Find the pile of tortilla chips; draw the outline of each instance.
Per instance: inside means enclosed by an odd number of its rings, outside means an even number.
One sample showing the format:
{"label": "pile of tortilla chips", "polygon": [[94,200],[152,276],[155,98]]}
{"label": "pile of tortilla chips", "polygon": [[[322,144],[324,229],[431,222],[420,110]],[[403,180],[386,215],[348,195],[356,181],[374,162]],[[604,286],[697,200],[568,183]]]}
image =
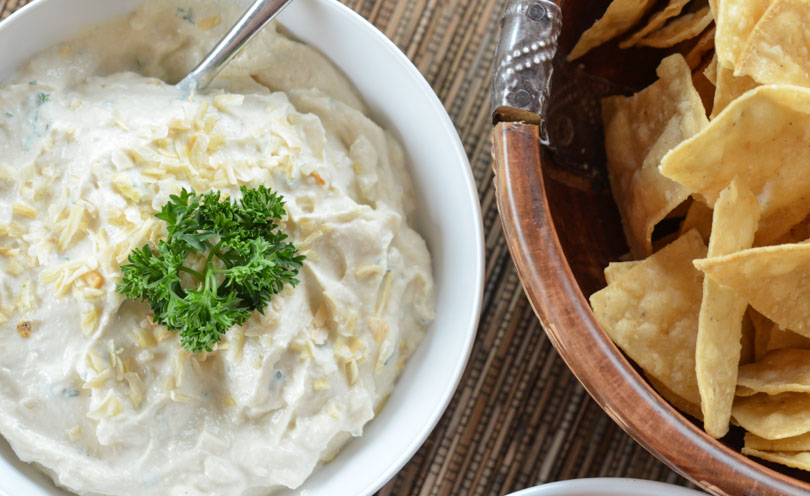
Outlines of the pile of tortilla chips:
{"label": "pile of tortilla chips", "polygon": [[[646,24],[618,46],[662,46],[700,35],[689,51],[664,57],[657,70],[658,80],[632,97],[614,96],[602,101],[610,185],[620,211],[631,254],[626,261],[611,263],[605,270],[607,286],[590,297],[595,316],[616,344],[643,370],[653,386],[677,408],[702,420],[706,432],[717,439],[728,434],[730,423],[746,429],[744,454],[810,471],[810,34],[810,0],[710,0],[708,7],[696,0],[672,0],[661,12],[649,13],[652,1],[614,0],[602,18],[582,36],[572,58],[631,29],[646,18]],[[653,231],[665,220],[680,219],[680,228],[663,236]]]}
{"label": "pile of tortilla chips", "polygon": [[[710,6],[711,0],[670,0],[660,11],[649,13],[656,4],[656,0],[613,0],[606,11],[581,37],[568,56],[569,62],[584,55],[590,50],[615,38],[625,35],[641,21],[645,20],[644,25],[636,30],[619,43],[620,48],[627,48],[635,46],[646,46],[658,48],[670,47],[695,37],[704,32],[714,19],[714,7]],[[741,3],[749,0],[737,0]]]}

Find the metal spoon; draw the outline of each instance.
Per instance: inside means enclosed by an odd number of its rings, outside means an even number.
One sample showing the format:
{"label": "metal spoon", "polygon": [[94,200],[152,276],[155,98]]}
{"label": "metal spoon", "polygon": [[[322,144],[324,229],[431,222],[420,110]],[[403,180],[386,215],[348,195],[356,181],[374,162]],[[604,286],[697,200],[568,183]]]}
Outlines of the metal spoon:
{"label": "metal spoon", "polygon": [[180,89],[189,94],[193,92],[205,89],[224,67],[254,35],[280,12],[291,0],[256,0],[245,13],[204,59],[201,63],[177,84]]}

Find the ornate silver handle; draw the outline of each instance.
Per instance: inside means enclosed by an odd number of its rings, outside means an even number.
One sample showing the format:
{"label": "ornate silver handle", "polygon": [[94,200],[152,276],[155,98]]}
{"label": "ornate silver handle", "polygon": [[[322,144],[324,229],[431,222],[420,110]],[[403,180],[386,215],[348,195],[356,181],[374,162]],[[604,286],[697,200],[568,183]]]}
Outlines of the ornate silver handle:
{"label": "ornate silver handle", "polygon": [[548,0],[510,0],[507,5],[502,24],[501,36],[496,53],[492,84],[492,95],[491,106],[494,120],[525,121],[540,125],[549,93],[553,59],[557,49],[557,42],[562,28],[562,11],[558,5]]}
{"label": "ornate silver handle", "polygon": [[291,0],[256,0],[245,13],[196,68],[178,83],[178,87],[189,92],[206,88],[215,77],[223,68],[254,35],[280,12]]}

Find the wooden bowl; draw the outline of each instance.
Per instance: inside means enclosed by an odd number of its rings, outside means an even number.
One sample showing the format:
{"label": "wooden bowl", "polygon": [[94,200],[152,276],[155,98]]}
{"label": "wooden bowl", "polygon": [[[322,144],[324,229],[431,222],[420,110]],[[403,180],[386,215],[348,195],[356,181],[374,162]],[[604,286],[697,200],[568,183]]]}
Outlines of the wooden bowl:
{"label": "wooden bowl", "polygon": [[[640,89],[654,80],[654,66],[667,53],[653,50],[617,50],[615,43],[596,49],[581,60],[587,73],[601,75],[581,88],[584,76],[579,67],[566,66],[564,58],[581,33],[606,9],[607,0],[569,0],[561,5],[563,23],[554,68],[550,103],[541,113],[548,126],[548,146],[541,146],[539,127],[519,117],[496,124],[492,134],[498,205],[509,249],[531,304],[556,349],[591,396],[632,437],[671,468],[711,493],[734,495],[794,495],[810,493],[810,474],[741,456],[742,431],[735,426],[723,440],[715,440],[704,433],[701,426],[680,413],[658,395],[599,326],[586,298],[605,285],[602,268],[628,251],[617,210],[606,184],[599,115],[593,116],[593,106],[600,96],[593,93]],[[561,124],[555,122],[555,113],[563,118]],[[563,135],[565,144],[554,143]]]}

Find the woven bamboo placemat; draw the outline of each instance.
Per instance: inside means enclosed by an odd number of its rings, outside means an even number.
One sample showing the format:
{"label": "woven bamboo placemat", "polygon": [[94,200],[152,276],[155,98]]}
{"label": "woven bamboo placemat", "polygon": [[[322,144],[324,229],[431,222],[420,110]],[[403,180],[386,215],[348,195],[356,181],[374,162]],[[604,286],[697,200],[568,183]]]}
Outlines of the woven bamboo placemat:
{"label": "woven bamboo placemat", "polygon": [[[347,5],[372,22],[405,52],[429,81],[453,119],[469,157],[481,201],[486,239],[486,282],[480,327],[468,366],[450,406],[429,439],[396,478],[379,492],[380,496],[401,496],[501,495],[545,482],[585,477],[631,477],[689,484],[641,448],[601,411],[568,370],[545,335],[524,294],[505,245],[495,203],[489,144],[489,81],[500,18],[506,0],[343,0]],[[0,0],[0,19],[24,5],[30,0]]]}

